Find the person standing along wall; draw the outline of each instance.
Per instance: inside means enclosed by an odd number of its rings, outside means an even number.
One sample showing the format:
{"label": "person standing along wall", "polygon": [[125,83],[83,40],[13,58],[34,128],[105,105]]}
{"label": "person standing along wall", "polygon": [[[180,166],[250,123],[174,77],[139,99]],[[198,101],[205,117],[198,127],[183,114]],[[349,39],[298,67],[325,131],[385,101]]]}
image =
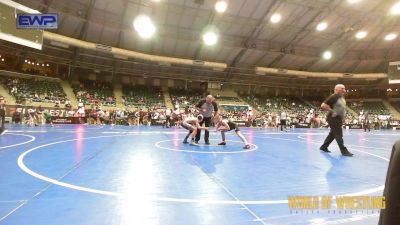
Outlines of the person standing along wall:
{"label": "person standing along wall", "polygon": [[0,131],[0,135],[2,135],[6,132],[4,124],[5,122],[5,112],[6,108],[5,107],[5,102],[6,104],[4,97],[0,97],[0,118],[1,122]]}

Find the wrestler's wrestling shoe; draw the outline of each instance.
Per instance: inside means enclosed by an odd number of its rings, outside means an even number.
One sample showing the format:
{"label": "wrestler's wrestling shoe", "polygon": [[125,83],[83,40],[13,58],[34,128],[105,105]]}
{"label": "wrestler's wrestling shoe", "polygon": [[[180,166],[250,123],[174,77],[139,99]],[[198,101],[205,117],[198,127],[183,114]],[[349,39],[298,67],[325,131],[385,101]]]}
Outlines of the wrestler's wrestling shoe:
{"label": "wrestler's wrestling shoe", "polygon": [[320,147],[320,150],[324,152],[330,153],[332,152],[327,149],[329,148],[324,147],[326,148]]}

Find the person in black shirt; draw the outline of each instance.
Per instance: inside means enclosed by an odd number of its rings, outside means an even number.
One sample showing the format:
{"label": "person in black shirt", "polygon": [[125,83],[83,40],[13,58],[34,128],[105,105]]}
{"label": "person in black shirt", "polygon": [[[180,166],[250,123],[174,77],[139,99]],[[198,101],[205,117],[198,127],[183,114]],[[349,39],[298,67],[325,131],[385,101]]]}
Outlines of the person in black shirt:
{"label": "person in black shirt", "polygon": [[369,118],[368,112],[367,114],[366,112],[365,117],[363,121],[363,125],[364,131],[365,133],[368,129],[368,132],[370,132],[370,125],[369,127],[370,122],[368,116]]}
{"label": "person in black shirt", "polygon": [[[204,122],[205,123],[205,127],[209,127],[211,123],[211,119],[213,115],[213,111],[217,116],[218,112],[218,108],[217,104],[214,100],[212,95],[208,95],[205,100],[201,100],[196,106],[197,109],[204,119],[200,122],[200,126],[202,126]],[[209,131],[205,129],[205,137],[204,135],[205,144],[209,145],[210,144],[209,139]],[[200,139],[201,135],[201,130],[199,129],[198,128],[195,140],[196,144],[197,144]]]}
{"label": "person in black shirt", "polygon": [[22,117],[23,117],[22,113],[23,111],[22,104],[21,104],[17,102],[16,109],[14,113],[13,112],[13,116],[12,121],[17,124],[22,124]]}
{"label": "person in black shirt", "polygon": [[147,113],[145,112],[141,109],[140,108],[139,115],[139,125],[144,125],[144,117],[145,117]]}
{"label": "person in black shirt", "polygon": [[388,167],[383,195],[385,198],[385,208],[380,210],[380,216],[379,220],[378,225],[390,225],[399,224],[400,218],[400,191],[399,193],[400,185],[400,181],[399,177],[400,173],[400,167],[398,166],[400,163],[400,141],[397,141],[392,148],[389,165]]}
{"label": "person in black shirt", "polygon": [[[116,112],[115,110],[111,110],[109,115],[110,121],[111,126],[114,126],[116,123]],[[132,114],[131,113],[130,112],[129,117],[134,117],[130,115]]]}
{"label": "person in black shirt", "polygon": [[341,152],[343,156],[348,156],[350,157],[354,155],[348,151],[344,144],[343,138],[343,134],[342,127],[344,118],[345,120],[346,106],[346,102],[343,96],[346,90],[344,84],[337,84],[335,87],[335,93],[330,96],[321,104],[321,108],[325,111],[329,111],[327,115],[327,120],[329,125],[331,129],[329,134],[326,138],[323,144],[320,148],[320,150],[325,152],[329,152],[328,147],[335,138],[339,146]]}
{"label": "person in black shirt", "polygon": [[0,135],[4,134],[6,131],[4,126],[5,120],[5,102],[4,97],[0,97],[0,118],[1,122],[0,127]]}

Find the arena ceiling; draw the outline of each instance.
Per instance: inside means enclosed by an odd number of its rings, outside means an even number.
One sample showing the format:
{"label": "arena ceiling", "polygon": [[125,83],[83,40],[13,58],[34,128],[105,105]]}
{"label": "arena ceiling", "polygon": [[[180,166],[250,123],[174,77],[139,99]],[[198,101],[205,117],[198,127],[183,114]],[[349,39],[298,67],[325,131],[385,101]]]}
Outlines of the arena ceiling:
{"label": "arena ceiling", "polygon": [[[253,71],[254,66],[270,67],[309,71],[355,73],[387,72],[388,61],[400,61],[400,38],[390,41],[383,40],[386,34],[393,32],[400,34],[400,15],[394,16],[389,14],[390,8],[398,1],[392,0],[362,0],[355,4],[349,4],[347,0],[229,0],[226,12],[221,14],[217,13],[214,8],[215,0],[161,0],[157,2],[150,0],[70,0],[66,1],[44,0],[17,0],[16,2],[40,11],[59,14],[59,28],[56,33],[83,40],[150,54],[227,63],[232,69],[228,69],[228,73],[248,73],[243,70]],[[143,62],[136,60],[124,60],[116,61],[112,56],[72,47],[65,49],[45,43],[44,53],[59,56],[60,52],[73,63],[83,63],[117,67],[123,67],[126,63],[128,68],[140,68],[140,65],[129,66],[128,64]],[[135,16],[143,13],[148,15],[157,26],[156,36],[148,41],[138,37],[132,26]],[[208,47],[203,45],[201,37],[204,28],[211,25],[219,29],[219,42],[214,46]],[[270,23],[270,17],[277,12],[282,15],[282,20],[276,24]],[[328,22],[328,28],[321,33],[314,28],[322,21]],[[369,33],[363,40],[355,39],[355,33],[363,29]],[[329,60],[321,59],[321,53],[326,50],[332,50],[333,58]],[[189,70],[193,72],[192,68],[180,68],[184,71]]]}

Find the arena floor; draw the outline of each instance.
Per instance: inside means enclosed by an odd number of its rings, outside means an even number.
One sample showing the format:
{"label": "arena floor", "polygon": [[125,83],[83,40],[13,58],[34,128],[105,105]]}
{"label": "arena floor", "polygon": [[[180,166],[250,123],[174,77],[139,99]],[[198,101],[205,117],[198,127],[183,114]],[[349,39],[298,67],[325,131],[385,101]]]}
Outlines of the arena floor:
{"label": "arena floor", "polygon": [[375,131],[368,133],[358,130],[345,131],[345,142],[350,151],[356,155],[352,158],[342,157],[335,141],[331,146],[331,154],[323,153],[318,150],[328,130],[324,129],[292,129],[283,133],[270,129],[243,128],[242,131],[252,145],[252,149],[242,149],[243,145],[234,133],[227,136],[228,145],[223,147],[216,145],[220,139],[219,133],[211,133],[211,146],[204,146],[202,139],[199,146],[183,145],[182,140],[187,131],[178,128],[105,126],[64,125],[52,127],[7,127],[8,132],[0,138],[0,224],[59,225],[102,225],[121,224],[206,225],[269,224],[279,225],[322,224],[376,225],[380,213],[376,210],[354,211],[334,210],[291,210],[288,205],[288,196],[345,195],[381,195],[386,175],[392,145],[399,136],[398,131]]}

